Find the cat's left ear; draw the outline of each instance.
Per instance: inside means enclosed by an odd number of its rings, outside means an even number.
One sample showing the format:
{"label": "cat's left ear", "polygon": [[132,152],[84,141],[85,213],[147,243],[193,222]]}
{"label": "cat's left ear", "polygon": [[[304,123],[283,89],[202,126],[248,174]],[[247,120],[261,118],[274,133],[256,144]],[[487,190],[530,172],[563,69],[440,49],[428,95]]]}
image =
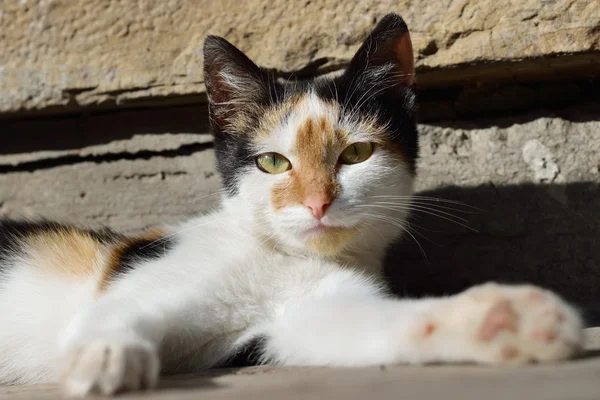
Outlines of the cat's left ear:
{"label": "cat's left ear", "polygon": [[415,82],[414,59],[412,44],[407,25],[399,15],[393,14],[388,14],[379,22],[351,60],[346,73],[352,76],[360,75],[366,79],[379,79],[384,75],[387,83],[391,86],[413,86]]}
{"label": "cat's left ear", "polygon": [[233,45],[223,38],[217,36],[209,35],[204,41],[204,78],[209,100],[210,117],[217,126],[226,131],[230,127],[234,125],[236,118],[252,118],[253,114],[259,113],[261,104],[268,98],[269,82],[269,77],[253,62],[243,53]]}

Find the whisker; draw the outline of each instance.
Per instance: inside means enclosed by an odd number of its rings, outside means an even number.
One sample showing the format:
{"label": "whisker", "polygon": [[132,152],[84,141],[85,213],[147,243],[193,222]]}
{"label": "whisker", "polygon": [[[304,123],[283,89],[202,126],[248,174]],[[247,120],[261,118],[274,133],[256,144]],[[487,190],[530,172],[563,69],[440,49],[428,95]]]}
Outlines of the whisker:
{"label": "whisker", "polygon": [[209,197],[220,194],[224,193],[228,190],[225,188],[224,188],[211,193],[209,193],[207,194],[195,199],[187,201],[181,204],[186,204],[193,203],[197,202],[206,198]]}
{"label": "whisker", "polygon": [[[356,207],[365,207],[382,208],[387,209],[393,211],[410,211],[412,210],[437,217],[454,223],[472,231],[478,233],[477,230],[461,222],[443,215],[436,214],[436,212],[429,210],[423,209],[404,207],[392,207],[388,206],[372,205],[363,204],[361,205],[356,205]],[[449,215],[454,218],[461,220],[465,222],[469,222],[468,221],[456,216],[446,213],[444,213]],[[436,211],[442,213],[442,211]]]}
{"label": "whisker", "polygon": [[440,205],[427,203],[413,202],[405,201],[407,202],[374,202],[374,204],[390,205],[409,206],[415,205],[433,210],[438,210],[438,209],[454,211],[465,214],[474,214],[474,211],[469,211],[457,208]]}
{"label": "whisker", "polygon": [[470,213],[456,208],[440,206],[434,207],[426,204],[410,203],[383,202],[377,202],[373,204],[380,205],[385,205],[402,207],[406,207],[409,209],[421,209],[436,212],[456,218],[465,222],[469,222],[466,219],[445,211],[439,209],[445,209],[465,213]]}
{"label": "whisker", "polygon": [[421,253],[426,260],[428,260],[427,256],[423,248],[419,242],[413,234],[412,234],[410,228],[405,225],[394,219],[376,214],[369,214],[365,214],[365,215],[391,224],[398,227],[410,235],[420,249]]}
{"label": "whisker", "polygon": [[377,195],[375,196],[368,196],[371,198],[380,198],[395,199],[418,200],[424,201],[445,203],[459,205],[475,209],[482,212],[486,211],[479,208],[463,202],[445,199],[433,197],[414,195],[407,195],[403,196],[395,195]]}

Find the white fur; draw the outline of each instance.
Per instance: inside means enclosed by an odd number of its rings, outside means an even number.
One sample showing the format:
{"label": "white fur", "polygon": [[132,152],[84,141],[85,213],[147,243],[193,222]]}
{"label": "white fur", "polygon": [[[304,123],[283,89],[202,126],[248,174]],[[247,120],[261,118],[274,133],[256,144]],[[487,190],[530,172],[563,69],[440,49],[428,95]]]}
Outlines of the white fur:
{"label": "white fur", "polygon": [[[374,203],[375,196],[411,196],[413,180],[407,170],[379,148],[363,163],[341,167],[338,177],[343,192],[329,208],[323,223],[336,226],[360,226],[360,232],[339,257],[327,259],[316,256],[304,248],[305,232],[317,223],[305,207],[296,204],[276,213],[270,205],[270,189],[286,175],[268,175],[251,168],[240,177],[237,195],[224,199],[221,209],[172,229],[176,246],[159,259],[147,261],[111,284],[105,293],[97,294],[99,276],[80,278],[51,275],[21,260],[5,269],[10,272],[0,280],[0,383],[34,383],[57,381],[63,373],[63,386],[70,395],[85,395],[96,391],[105,394],[154,386],[160,365],[164,372],[192,371],[208,368],[222,362],[253,337],[266,337],[262,361],[288,365],[360,365],[464,361],[495,363],[561,359],[570,356],[581,346],[581,322],[576,312],[556,296],[536,288],[488,285],[446,298],[414,300],[393,299],[386,294],[380,278],[381,261],[386,247],[401,231],[407,212],[400,210],[357,207]],[[479,332],[493,314],[507,319],[512,309],[518,316],[514,331],[504,329],[490,340],[480,340]],[[302,119],[293,115],[278,135],[278,151],[295,163],[293,132]],[[323,105],[314,103],[301,112],[305,115],[323,112]],[[551,343],[540,340],[539,327],[557,336]],[[514,347],[519,355],[506,359],[506,346]]]}

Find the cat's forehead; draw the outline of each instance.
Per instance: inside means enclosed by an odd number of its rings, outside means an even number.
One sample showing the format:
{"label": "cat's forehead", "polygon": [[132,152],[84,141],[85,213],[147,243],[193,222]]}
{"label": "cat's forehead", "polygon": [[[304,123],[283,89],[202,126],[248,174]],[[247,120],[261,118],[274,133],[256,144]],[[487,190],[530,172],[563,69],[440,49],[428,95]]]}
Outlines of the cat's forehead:
{"label": "cat's forehead", "polygon": [[332,147],[344,147],[353,142],[360,141],[378,141],[377,127],[357,114],[348,115],[340,104],[333,100],[324,99],[313,92],[308,92],[288,97],[286,101],[280,103],[265,113],[261,126],[255,139],[258,143],[275,151],[290,152],[294,154],[303,153],[307,148]]}

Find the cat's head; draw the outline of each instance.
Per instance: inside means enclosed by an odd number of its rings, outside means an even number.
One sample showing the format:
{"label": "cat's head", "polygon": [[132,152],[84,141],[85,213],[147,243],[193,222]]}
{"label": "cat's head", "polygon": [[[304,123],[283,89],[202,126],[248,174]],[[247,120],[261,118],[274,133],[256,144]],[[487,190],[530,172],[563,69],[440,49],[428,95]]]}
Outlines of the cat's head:
{"label": "cat's head", "polygon": [[350,62],[344,74],[334,79],[284,82],[258,67],[239,50],[222,38],[211,36],[206,39],[204,50],[205,80],[210,102],[210,117],[214,134],[218,168],[229,196],[238,199],[276,241],[294,248],[325,255],[336,255],[353,242],[383,241],[387,243],[404,228],[418,150],[418,136],[415,117],[414,68],[411,40],[406,25],[400,16],[390,14],[381,20]]}

